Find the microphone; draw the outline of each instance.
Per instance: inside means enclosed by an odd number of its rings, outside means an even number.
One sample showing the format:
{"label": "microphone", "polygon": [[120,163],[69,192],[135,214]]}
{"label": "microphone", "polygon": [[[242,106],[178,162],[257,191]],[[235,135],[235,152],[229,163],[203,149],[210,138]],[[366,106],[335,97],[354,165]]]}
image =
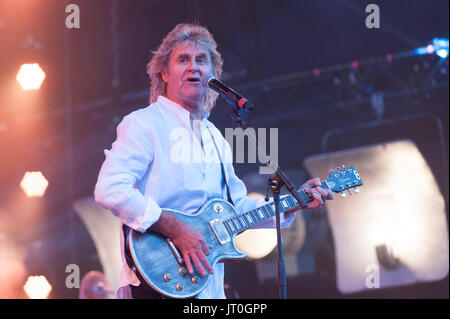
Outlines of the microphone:
{"label": "microphone", "polygon": [[233,90],[222,83],[218,80],[210,73],[207,73],[202,76],[201,81],[204,86],[210,88],[219,93],[223,95],[230,104],[235,104],[241,109],[248,111],[252,111],[254,109],[254,105],[249,101]]}

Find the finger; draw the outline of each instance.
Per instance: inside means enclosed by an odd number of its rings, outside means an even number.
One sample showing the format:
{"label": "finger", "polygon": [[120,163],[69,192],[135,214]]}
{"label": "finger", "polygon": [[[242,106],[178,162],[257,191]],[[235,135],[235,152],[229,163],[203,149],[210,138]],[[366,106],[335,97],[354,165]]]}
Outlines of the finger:
{"label": "finger", "polygon": [[305,182],[301,187],[301,189],[308,189],[314,187],[318,187],[322,186],[320,179],[321,178],[315,178],[311,179]]}
{"label": "finger", "polygon": [[313,178],[312,181],[313,181],[313,185],[319,187],[321,186],[321,183],[320,178],[316,177],[318,178]]}
{"label": "finger", "polygon": [[315,188],[309,188],[311,189],[306,189],[305,192],[309,194],[314,198],[312,199],[317,199],[320,201],[318,202],[323,202],[321,194],[319,193],[318,192]]}
{"label": "finger", "polygon": [[[210,254],[209,252],[208,245],[203,241],[200,242],[201,248],[202,250],[197,255],[202,263],[206,268],[209,273],[212,274],[213,272],[212,268],[209,263],[206,257],[204,256],[208,256]],[[203,253],[203,254],[201,253],[202,251]]]}
{"label": "finger", "polygon": [[313,189],[312,188],[312,193],[311,193],[314,199],[317,200],[317,204],[320,206],[323,205],[323,200],[321,195],[317,190]]}
{"label": "finger", "polygon": [[320,187],[321,185],[320,178],[316,177],[316,178],[311,179],[307,181],[307,184],[312,187]]}
{"label": "finger", "polygon": [[200,243],[202,251],[203,251],[204,255],[208,256],[209,255],[209,251],[208,246],[204,241],[201,241]]}
{"label": "finger", "polygon": [[[192,253],[191,256],[192,259],[194,264],[200,273],[202,277],[206,276],[206,272],[199,259],[196,253]],[[187,271],[191,274],[194,272],[189,272],[189,270]]]}
{"label": "finger", "polygon": [[190,258],[188,253],[182,252],[185,264],[188,271],[188,273],[192,274],[193,273],[193,269]]}
{"label": "finger", "polygon": [[203,265],[205,266],[207,271],[211,274],[213,273],[213,270],[210,264],[209,263],[209,262],[205,256],[205,255],[200,252],[197,256],[200,260]]}
{"label": "finger", "polygon": [[325,202],[328,196],[328,191],[320,187],[318,187],[314,189],[319,193],[320,193],[322,200]]}
{"label": "finger", "polygon": [[313,196],[313,190],[311,188],[307,188],[303,190],[305,191],[305,193],[310,195]]}
{"label": "finger", "polygon": [[328,190],[327,199],[328,200],[334,200],[334,193],[330,190]]}

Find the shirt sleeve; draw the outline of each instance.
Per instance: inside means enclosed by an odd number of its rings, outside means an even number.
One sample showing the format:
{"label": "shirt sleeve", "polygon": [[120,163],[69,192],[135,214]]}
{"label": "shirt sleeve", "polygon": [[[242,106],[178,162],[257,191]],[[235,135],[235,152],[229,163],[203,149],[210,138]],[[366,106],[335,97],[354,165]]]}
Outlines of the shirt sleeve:
{"label": "shirt sleeve", "polygon": [[[225,148],[224,146],[225,155],[224,164],[226,172],[228,185],[229,185],[231,196],[236,209],[239,213],[243,213],[267,204],[273,201],[271,197],[268,202],[261,198],[247,197],[247,190],[244,183],[235,173],[232,163],[232,157],[231,148],[226,140],[224,138]],[[266,228],[276,228],[276,221],[274,216],[251,227],[251,229]],[[280,216],[281,228],[289,228],[296,216],[296,211],[286,218],[282,212]]]}
{"label": "shirt sleeve", "polygon": [[135,186],[138,181],[141,180],[149,168],[153,160],[153,154],[152,139],[149,132],[138,117],[132,113],[124,117],[124,118],[117,128],[117,137],[112,145],[111,150],[105,150],[105,160],[101,168],[95,188],[94,193],[96,202],[105,209],[109,210],[121,220],[121,222],[138,231],[144,232],[159,219],[162,210],[159,206],[152,198],[144,196]]}

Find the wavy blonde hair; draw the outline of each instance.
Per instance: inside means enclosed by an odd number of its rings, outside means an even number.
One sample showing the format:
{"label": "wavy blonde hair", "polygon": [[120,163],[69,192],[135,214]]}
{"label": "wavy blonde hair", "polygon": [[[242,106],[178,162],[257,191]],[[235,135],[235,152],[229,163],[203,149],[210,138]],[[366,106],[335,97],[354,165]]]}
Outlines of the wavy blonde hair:
{"label": "wavy blonde hair", "polygon": [[[170,55],[174,47],[178,44],[185,42],[195,43],[209,52],[212,66],[212,73],[218,80],[222,73],[222,68],[223,62],[221,54],[217,50],[217,44],[212,35],[205,27],[195,24],[188,24],[185,23],[176,25],[172,31],[168,33],[161,43],[157,50],[152,52],[153,56],[147,66],[147,72],[150,78],[151,85],[150,90],[150,104],[156,102],[158,95],[167,96],[167,91],[166,84],[162,78],[163,71],[167,71]],[[212,109],[219,94],[209,89],[204,102],[204,107],[208,112]]]}

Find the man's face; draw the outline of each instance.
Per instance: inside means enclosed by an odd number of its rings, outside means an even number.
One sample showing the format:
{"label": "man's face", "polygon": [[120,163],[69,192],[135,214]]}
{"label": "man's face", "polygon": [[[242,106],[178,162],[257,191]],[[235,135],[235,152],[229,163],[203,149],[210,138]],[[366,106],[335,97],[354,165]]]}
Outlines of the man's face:
{"label": "man's face", "polygon": [[167,85],[167,97],[172,100],[182,105],[192,105],[192,103],[201,103],[206,95],[207,89],[201,83],[201,78],[203,74],[211,72],[212,70],[210,58],[208,51],[195,44],[186,42],[176,45],[173,49],[170,56],[167,71],[162,72],[162,79]]}

